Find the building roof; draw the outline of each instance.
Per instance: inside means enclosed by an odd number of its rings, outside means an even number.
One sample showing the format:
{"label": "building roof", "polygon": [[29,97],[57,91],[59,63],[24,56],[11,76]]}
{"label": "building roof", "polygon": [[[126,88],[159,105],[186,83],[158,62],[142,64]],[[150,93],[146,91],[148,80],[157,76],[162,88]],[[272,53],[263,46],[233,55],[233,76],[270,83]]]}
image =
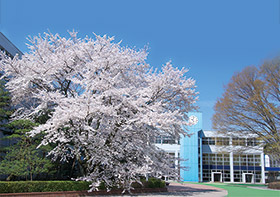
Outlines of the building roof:
{"label": "building roof", "polygon": [[7,52],[8,54],[9,55],[13,57],[17,54],[19,54],[20,57],[23,53],[9,40],[5,37],[3,33],[0,32],[0,50],[3,50]]}

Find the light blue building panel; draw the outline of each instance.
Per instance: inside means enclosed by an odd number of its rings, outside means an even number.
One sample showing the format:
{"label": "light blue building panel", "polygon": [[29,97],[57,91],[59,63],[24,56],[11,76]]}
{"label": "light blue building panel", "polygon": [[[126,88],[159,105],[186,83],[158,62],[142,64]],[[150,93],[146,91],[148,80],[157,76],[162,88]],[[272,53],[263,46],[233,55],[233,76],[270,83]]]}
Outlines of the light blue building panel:
{"label": "light blue building panel", "polygon": [[193,117],[197,120],[196,124],[185,129],[186,132],[191,135],[190,137],[186,136],[184,137],[182,136],[180,140],[180,157],[182,160],[180,163],[181,168],[180,170],[180,174],[183,180],[183,181],[198,182],[199,180],[199,152],[198,148],[199,144],[199,133],[202,129],[202,113],[198,112],[192,112],[188,114],[189,117]]}

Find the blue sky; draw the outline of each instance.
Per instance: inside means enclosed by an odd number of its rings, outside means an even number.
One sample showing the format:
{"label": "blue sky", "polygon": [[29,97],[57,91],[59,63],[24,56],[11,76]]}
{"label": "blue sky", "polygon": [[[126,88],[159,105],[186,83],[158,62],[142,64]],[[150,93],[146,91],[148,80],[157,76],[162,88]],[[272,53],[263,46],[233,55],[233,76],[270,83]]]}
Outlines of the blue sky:
{"label": "blue sky", "polygon": [[266,59],[272,58],[280,53],[280,4],[278,0],[174,0],[74,0],[0,0],[0,31],[6,35],[22,52],[28,52],[25,42],[28,35],[34,36],[49,30],[53,33],[58,33],[63,36],[67,36],[67,31],[74,29],[79,32],[79,37],[92,36],[92,31],[97,34],[115,36],[116,41],[123,40],[122,45],[139,48],[149,47],[148,63],[159,68],[167,61],[172,60],[173,65],[180,68],[185,67],[190,69],[188,76],[193,77],[197,82],[197,89],[200,93],[200,99],[198,103],[203,114],[203,129],[208,130],[212,128],[211,119],[214,112],[213,107],[218,97],[222,96],[224,88],[234,73],[240,71],[248,65],[259,65]]}

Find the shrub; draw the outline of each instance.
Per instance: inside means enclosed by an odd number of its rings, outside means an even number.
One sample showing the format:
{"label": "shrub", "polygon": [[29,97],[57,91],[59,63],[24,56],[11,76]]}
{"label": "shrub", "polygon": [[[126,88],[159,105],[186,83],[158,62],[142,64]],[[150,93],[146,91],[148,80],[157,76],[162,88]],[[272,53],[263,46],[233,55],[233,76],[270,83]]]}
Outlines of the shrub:
{"label": "shrub", "polygon": [[143,185],[143,187],[141,184],[137,183],[136,182],[132,184],[132,187],[137,188],[145,187],[146,188],[164,188],[166,186],[164,181],[161,180],[156,178],[149,178],[147,182],[145,179],[141,179],[141,181]]}
{"label": "shrub", "polygon": [[272,182],[268,184],[268,188],[272,189],[276,189],[280,190],[280,181],[276,182]]}
{"label": "shrub", "polygon": [[[147,181],[143,178],[141,178],[142,186],[140,183],[134,182],[132,183],[132,187],[135,188],[164,188],[166,186],[164,181],[163,181],[159,179],[153,178],[149,178],[149,180]],[[105,184],[103,181],[98,188],[101,190],[105,190],[106,189]],[[118,189],[117,187],[113,187],[112,189]]]}
{"label": "shrub", "polygon": [[151,188],[164,188],[165,186],[165,182],[159,179],[153,178],[149,178],[148,183],[148,187]]}
{"label": "shrub", "polygon": [[89,188],[90,182],[80,181],[1,181],[0,184],[0,193],[13,193],[34,192],[45,192],[64,191],[79,191],[88,190]]}
{"label": "shrub", "polygon": [[[66,191],[84,191],[89,189],[90,182],[82,181],[0,181],[0,193],[14,193],[35,192],[45,192]],[[140,188],[142,187],[149,188],[164,188],[165,186],[165,182],[159,179],[154,178],[150,178],[148,181],[141,179],[143,186],[138,183],[133,183],[132,187],[136,188]],[[102,183],[99,187],[100,190],[106,190],[105,185],[106,184]],[[112,189],[116,189],[118,188],[114,188]]]}

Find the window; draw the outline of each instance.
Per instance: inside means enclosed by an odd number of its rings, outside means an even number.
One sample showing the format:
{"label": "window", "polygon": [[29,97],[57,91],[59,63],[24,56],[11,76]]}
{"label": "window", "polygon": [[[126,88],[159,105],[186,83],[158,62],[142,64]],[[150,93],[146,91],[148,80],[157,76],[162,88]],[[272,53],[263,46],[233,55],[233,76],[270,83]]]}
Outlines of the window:
{"label": "window", "polygon": [[209,145],[215,145],[215,138],[214,137],[210,137],[209,140]]}
{"label": "window", "polygon": [[240,164],[240,159],[239,155],[234,154],[233,157],[233,161],[234,165],[239,166]]}
{"label": "window", "polygon": [[245,138],[232,138],[232,145],[237,146],[245,146],[246,145],[245,140]]}
{"label": "window", "polygon": [[161,136],[157,136],[155,140],[156,145],[157,144],[161,144]]}
{"label": "window", "polygon": [[248,162],[247,164],[247,156],[245,155],[241,155],[241,165],[243,166],[247,166]]}
{"label": "window", "polygon": [[248,163],[249,166],[254,166],[254,156],[252,155],[247,155]]}
{"label": "window", "polygon": [[227,145],[229,145],[229,138],[227,138],[217,137],[216,140],[216,145],[222,146]]}
{"label": "window", "polygon": [[255,159],[255,166],[261,166],[261,160],[260,155],[254,155]]}
{"label": "window", "polygon": [[162,143],[165,144],[175,144],[175,138],[171,136],[163,136],[163,140]]}
{"label": "window", "polygon": [[204,137],[206,138],[202,138],[202,144],[205,145],[215,145],[215,137]]}
{"label": "window", "polygon": [[256,146],[260,145],[260,141],[255,138],[247,138],[247,146]]}
{"label": "window", "polygon": [[204,145],[208,145],[208,138],[202,138],[202,144]]}
{"label": "window", "polygon": [[180,140],[175,138],[176,137],[170,136],[156,136],[154,142],[157,144],[176,144],[178,141],[178,145]]}
{"label": "window", "polygon": [[163,136],[162,143],[164,144],[168,144],[169,142],[169,137],[165,136]]}
{"label": "window", "polygon": [[175,162],[176,158],[175,157],[175,153],[168,153],[170,157],[169,160],[170,158],[169,163],[169,164],[171,168],[175,168]]}

